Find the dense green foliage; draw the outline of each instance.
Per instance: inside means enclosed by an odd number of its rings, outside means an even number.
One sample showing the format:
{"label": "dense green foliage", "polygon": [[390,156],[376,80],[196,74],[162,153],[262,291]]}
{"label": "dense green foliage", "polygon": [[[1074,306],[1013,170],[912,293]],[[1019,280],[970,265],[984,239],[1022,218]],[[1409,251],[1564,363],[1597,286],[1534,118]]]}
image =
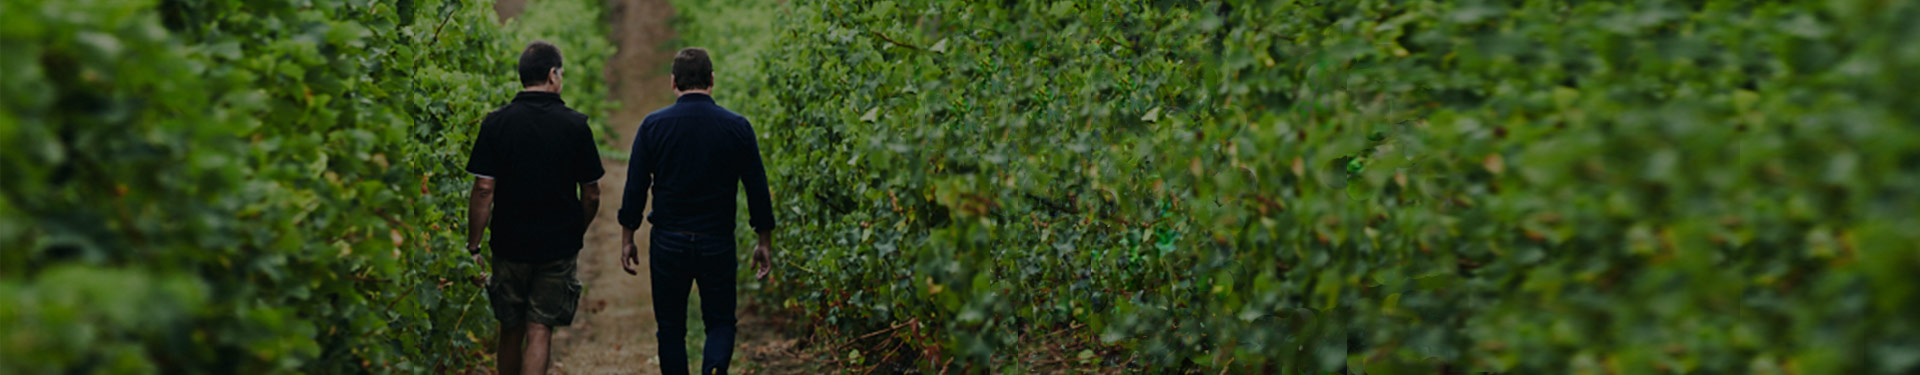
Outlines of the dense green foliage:
{"label": "dense green foliage", "polygon": [[764,290],[844,341],[872,331],[912,347],[901,357],[924,366],[960,365],[1016,371],[1034,363],[1011,357],[1051,331],[1103,348],[1076,357],[1092,365],[1287,373],[1341,369],[1379,373],[1430,373],[1434,368],[1531,373],[1908,373],[1920,368],[1920,272],[1920,199],[1920,99],[1902,91],[1920,84],[1920,6],[1904,2],[1532,2],[1516,5],[1440,1],[1238,2],[1190,6],[1147,1],[984,2],[800,0],[756,17],[776,27],[772,40],[734,36],[762,30],[753,23],[702,23],[733,11],[718,7],[682,8],[685,44],[712,46],[723,67],[748,59],[756,69],[720,69],[720,102],[754,119],[774,182],[781,269]]}
{"label": "dense green foliage", "polygon": [[564,16],[529,7],[529,20],[501,28],[488,4],[475,1],[0,0],[0,83],[5,96],[0,115],[0,277],[0,373],[270,373],[441,372],[480,365],[481,341],[493,335],[491,314],[473,278],[480,273],[461,251],[468,176],[460,170],[480,118],[519,90],[512,68],[524,38],[551,39],[569,52],[572,104],[597,116],[607,111],[599,64],[610,52],[601,30],[577,25],[580,18],[598,20],[598,1],[574,0]]}

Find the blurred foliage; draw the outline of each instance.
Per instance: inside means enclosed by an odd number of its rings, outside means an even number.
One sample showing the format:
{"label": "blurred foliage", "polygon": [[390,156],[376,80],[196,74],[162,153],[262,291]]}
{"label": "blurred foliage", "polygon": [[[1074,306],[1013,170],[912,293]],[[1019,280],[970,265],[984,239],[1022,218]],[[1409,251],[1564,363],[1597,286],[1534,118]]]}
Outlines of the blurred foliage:
{"label": "blurred foliage", "polygon": [[1920,4],[1882,1],[1753,2],[1232,1],[1212,4],[1154,1],[1001,2],[796,0],[723,5],[681,1],[683,40],[715,48],[720,102],[756,121],[781,214],[775,282],[757,287],[814,322],[815,332],[849,341],[870,332],[914,346],[906,359],[926,368],[954,365],[1017,372],[1034,370],[1007,356],[1034,335],[1062,330],[1108,349],[1078,355],[1082,362],[1160,371],[1433,373],[1436,369],[1525,373],[1912,373],[1920,368],[1920,219],[1919,98],[1905,92],[1920,83]]}
{"label": "blurred foliage", "polygon": [[460,170],[480,119],[520,89],[512,68],[527,38],[556,41],[569,53],[572,104],[596,116],[608,111],[600,65],[610,53],[602,29],[574,27],[581,18],[598,19],[598,1],[572,0],[560,16],[529,6],[528,19],[501,28],[488,4],[467,0],[308,1],[166,0],[0,0],[0,82],[5,96],[0,115],[0,307],[0,373],[285,373],[444,372],[484,365],[482,340],[492,336],[494,324],[474,278],[479,272],[461,250],[468,175]]}

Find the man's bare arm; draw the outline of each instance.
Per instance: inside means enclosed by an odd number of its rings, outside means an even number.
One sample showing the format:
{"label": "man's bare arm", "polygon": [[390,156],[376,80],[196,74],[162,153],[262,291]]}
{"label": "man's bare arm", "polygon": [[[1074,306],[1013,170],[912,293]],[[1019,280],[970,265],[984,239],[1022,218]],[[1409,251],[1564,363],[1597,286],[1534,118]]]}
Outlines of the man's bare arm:
{"label": "man's bare arm", "polygon": [[600,206],[600,190],[597,181],[581,184],[579,185],[580,199],[585,220],[584,221],[589,227],[597,216],[598,210]]}
{"label": "man's bare arm", "polygon": [[467,250],[471,253],[477,253],[484,236],[484,232],[489,224],[495,186],[495,180],[490,177],[477,177],[470,192]]}

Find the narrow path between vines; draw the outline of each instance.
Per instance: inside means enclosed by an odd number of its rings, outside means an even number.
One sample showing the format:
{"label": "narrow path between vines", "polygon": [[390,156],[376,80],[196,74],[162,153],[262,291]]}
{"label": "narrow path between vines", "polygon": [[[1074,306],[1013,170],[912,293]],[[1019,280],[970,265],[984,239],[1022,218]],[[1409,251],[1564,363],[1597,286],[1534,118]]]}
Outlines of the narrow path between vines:
{"label": "narrow path between vines", "polygon": [[[648,258],[643,255],[640,277],[629,275],[618,267],[617,258],[621,242],[617,212],[620,207],[627,177],[627,164],[612,160],[602,160],[607,173],[600,182],[603,202],[579,257],[579,276],[585,288],[574,325],[556,333],[553,349],[555,374],[659,374],[656,341],[653,336],[656,326],[651,303],[651,287],[646,271]],[[663,90],[668,85],[659,61],[670,61],[670,56],[657,52],[675,36],[670,27],[671,9],[661,0],[621,0],[608,3],[611,38],[618,51],[607,65],[610,93],[622,105],[607,121],[617,130],[612,143],[625,151],[639,123],[646,114],[670,102],[670,93]],[[640,247],[646,248],[645,235],[635,235]]]}
{"label": "narrow path between vines", "polygon": [[[620,243],[617,216],[627,175],[626,162],[602,160],[607,173],[601,181],[602,205],[579,256],[579,277],[585,288],[573,326],[556,331],[553,347],[554,362],[550,374],[659,374],[651,291],[644,252],[639,276],[627,275],[617,264]],[[673,8],[664,0],[608,0],[609,37],[618,50],[606,68],[612,96],[622,105],[607,121],[617,130],[610,141],[624,151],[645,115],[673,102],[668,75],[676,34],[672,28]],[[748,306],[752,297],[743,295],[733,369],[738,373],[810,373],[819,367],[795,354],[796,339],[786,337],[775,321],[754,313]],[[498,0],[494,7],[503,20],[519,14],[529,0]],[[698,356],[701,327],[696,319],[690,323],[689,352]],[[643,252],[646,247],[645,227],[635,235]],[[697,317],[697,301],[688,316]],[[689,360],[697,367],[699,358]]]}

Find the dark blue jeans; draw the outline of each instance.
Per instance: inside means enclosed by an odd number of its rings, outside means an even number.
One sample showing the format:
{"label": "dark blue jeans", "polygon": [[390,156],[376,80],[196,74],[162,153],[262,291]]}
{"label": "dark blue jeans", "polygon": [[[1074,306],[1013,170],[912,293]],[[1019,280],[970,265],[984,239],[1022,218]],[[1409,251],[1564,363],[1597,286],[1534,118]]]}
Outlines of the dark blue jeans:
{"label": "dark blue jeans", "polygon": [[668,375],[687,374],[686,332],[688,291],[697,282],[700,295],[702,318],[705,326],[706,336],[701,374],[725,374],[732,355],[735,337],[736,281],[737,259],[732,235],[711,235],[669,231],[657,229],[651,231],[649,247],[651,279],[655,313],[658,324],[657,339],[662,372]]}

